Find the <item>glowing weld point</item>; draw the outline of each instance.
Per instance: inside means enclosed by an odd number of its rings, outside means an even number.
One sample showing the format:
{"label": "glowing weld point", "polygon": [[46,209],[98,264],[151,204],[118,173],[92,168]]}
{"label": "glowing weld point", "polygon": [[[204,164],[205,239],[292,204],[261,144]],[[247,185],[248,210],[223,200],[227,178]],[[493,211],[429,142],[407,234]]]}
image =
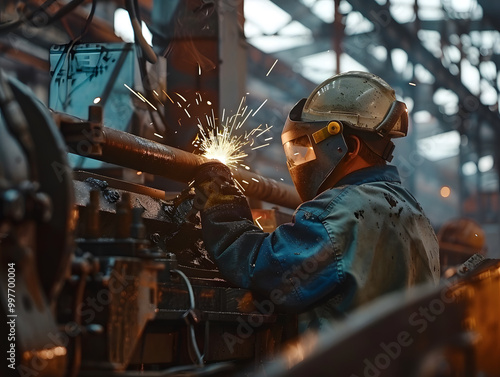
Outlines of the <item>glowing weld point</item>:
{"label": "glowing weld point", "polygon": [[282,181],[284,181],[284,179],[282,178],[279,179]]}
{"label": "glowing weld point", "polygon": [[262,216],[260,216],[254,220],[255,222],[262,231],[263,229],[263,228],[259,222],[258,220],[262,218]]}
{"label": "glowing weld point", "polygon": [[257,178],[252,178],[252,180],[258,183],[259,183],[259,180],[255,179]]}
{"label": "glowing weld point", "polygon": [[160,138],[163,138],[163,136],[155,132],[154,135]]}
{"label": "glowing weld point", "polygon": [[98,104],[101,100],[101,98],[100,97],[96,97],[93,101],[94,104]]}
{"label": "glowing weld point", "polygon": [[[266,129],[262,130],[262,125],[256,130],[249,133],[245,132],[239,134],[235,131],[242,127],[253,111],[244,102],[246,97],[242,97],[236,114],[230,116],[225,114],[225,109],[223,109],[221,118],[216,117],[213,108],[210,115],[205,113],[201,118],[196,117],[197,121],[199,142],[197,148],[201,155],[210,159],[216,159],[227,165],[232,169],[238,169],[240,166],[250,171],[248,166],[241,164],[243,158],[248,156],[243,150],[244,146],[249,148],[256,144],[255,136],[251,137],[256,131],[261,134],[268,131],[271,127],[266,125]],[[270,144],[266,144],[258,147],[259,149]],[[240,187],[239,182],[234,182]],[[212,104],[209,100],[205,102]],[[248,185],[248,181],[243,181]]]}
{"label": "glowing weld point", "polygon": [[267,76],[268,76],[278,61],[278,59],[276,59],[276,60],[271,67],[266,75]]}

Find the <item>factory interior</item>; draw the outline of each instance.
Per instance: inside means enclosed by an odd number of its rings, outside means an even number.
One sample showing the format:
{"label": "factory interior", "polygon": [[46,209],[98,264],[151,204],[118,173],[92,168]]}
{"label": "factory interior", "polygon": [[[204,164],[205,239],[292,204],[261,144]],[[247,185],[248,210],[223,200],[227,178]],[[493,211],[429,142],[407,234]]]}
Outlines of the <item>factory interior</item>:
{"label": "factory interior", "polygon": [[[0,375],[48,377],[123,376],[470,376],[500,376],[500,151],[500,6],[496,0],[5,0],[0,3],[0,233],[1,341],[6,345]],[[441,278],[438,286],[419,286],[409,292],[392,292],[360,308],[328,330],[299,332],[297,315],[275,310],[272,303],[226,281],[204,246],[190,188],[196,168],[213,155],[211,149],[223,144],[231,150],[223,157],[250,206],[255,224],[267,233],[290,221],[300,202],[289,172],[280,135],[292,107],[330,76],[347,71],[370,72],[384,79],[408,108],[408,136],[398,139],[391,164],[397,167],[404,186],[417,198],[437,235],[477,249],[456,262],[461,266]],[[457,221],[469,221],[467,227],[456,229]]]}

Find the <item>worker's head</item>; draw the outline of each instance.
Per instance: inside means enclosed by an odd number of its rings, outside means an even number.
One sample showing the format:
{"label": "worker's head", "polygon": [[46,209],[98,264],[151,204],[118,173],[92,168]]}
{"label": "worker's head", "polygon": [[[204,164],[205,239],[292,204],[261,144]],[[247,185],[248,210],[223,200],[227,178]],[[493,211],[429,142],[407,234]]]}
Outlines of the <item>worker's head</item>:
{"label": "worker's head", "polygon": [[282,133],[282,140],[289,170],[296,188],[302,200],[309,200],[333,185],[331,177],[344,171],[354,171],[344,168],[355,159],[361,159],[366,166],[382,164],[391,160],[394,146],[390,138],[406,136],[408,121],[408,116],[405,104],[396,100],[394,91],[387,83],[377,76],[366,72],[357,72],[353,71],[335,75],[319,85],[307,99],[303,99],[296,104],[290,113]]}

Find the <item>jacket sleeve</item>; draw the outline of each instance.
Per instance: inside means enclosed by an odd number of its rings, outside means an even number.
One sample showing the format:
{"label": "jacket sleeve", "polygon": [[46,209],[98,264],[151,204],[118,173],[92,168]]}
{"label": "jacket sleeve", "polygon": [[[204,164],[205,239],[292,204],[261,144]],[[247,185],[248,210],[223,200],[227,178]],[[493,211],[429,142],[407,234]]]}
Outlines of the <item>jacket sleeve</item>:
{"label": "jacket sleeve", "polygon": [[223,276],[230,282],[238,286],[250,289],[265,296],[275,304],[289,310],[300,311],[329,294],[344,279],[339,253],[334,250],[333,244],[321,220],[307,210],[307,203],[297,210],[291,223],[281,225],[272,233],[265,233],[253,223],[251,213],[246,202],[234,201],[201,210],[203,236],[206,247],[216,262]]}

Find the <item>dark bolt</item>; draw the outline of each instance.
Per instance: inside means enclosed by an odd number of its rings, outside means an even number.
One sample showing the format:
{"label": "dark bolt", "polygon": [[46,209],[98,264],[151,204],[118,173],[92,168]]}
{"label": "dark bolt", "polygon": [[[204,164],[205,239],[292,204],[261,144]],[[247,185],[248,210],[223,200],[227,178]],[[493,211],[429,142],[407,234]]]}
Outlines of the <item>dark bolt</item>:
{"label": "dark bolt", "polygon": [[161,238],[160,239],[160,234],[158,233],[155,233],[151,234],[150,238],[153,243],[157,244],[159,243]]}

